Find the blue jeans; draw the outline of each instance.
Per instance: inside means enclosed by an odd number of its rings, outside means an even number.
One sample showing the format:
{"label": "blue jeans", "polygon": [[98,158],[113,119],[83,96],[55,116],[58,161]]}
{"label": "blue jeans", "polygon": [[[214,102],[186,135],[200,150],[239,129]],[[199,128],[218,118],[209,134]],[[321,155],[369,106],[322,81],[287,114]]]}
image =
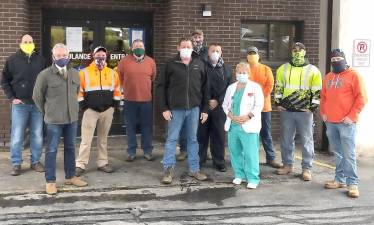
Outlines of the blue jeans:
{"label": "blue jeans", "polygon": [[61,136],[63,137],[64,143],[64,164],[65,178],[69,179],[75,176],[75,166],[76,168],[75,159],[75,148],[77,129],[77,122],[66,124],[47,124],[47,146],[45,156],[45,177],[47,183],[52,183],[56,181],[56,159],[57,151]]}
{"label": "blue jeans", "polygon": [[269,163],[269,162],[274,160],[275,158],[275,154],[274,150],[273,145],[271,130],[271,112],[262,112],[261,115],[262,129],[261,127],[260,135],[263,147],[265,151],[266,155],[266,162]]}
{"label": "blue jeans", "polygon": [[326,126],[327,130],[326,132],[332,151],[334,152],[336,165],[335,176],[335,180],[340,183],[350,185],[358,185],[357,165],[356,160],[355,142],[356,132],[356,124],[349,125],[342,123],[332,123],[326,122]]}
{"label": "blue jeans", "polygon": [[186,127],[185,122],[182,126],[179,137],[179,140],[180,152],[185,152],[186,154],[187,148],[187,141],[185,127]]}
{"label": "blue jeans", "polygon": [[126,124],[126,131],[128,148],[127,150],[129,155],[134,156],[136,155],[137,141],[136,134],[137,128],[137,124],[141,125],[140,126],[141,138],[141,147],[143,150],[144,154],[151,154],[153,149],[152,142],[152,128],[153,124],[152,120],[153,114],[152,106],[152,102],[144,102],[124,101],[124,116]]}
{"label": "blue jeans", "polygon": [[30,162],[33,164],[38,163],[40,159],[42,151],[43,139],[43,116],[42,114],[35,105],[21,104],[12,104],[12,114],[11,137],[11,160],[13,165],[22,165],[22,153],[25,133],[25,129],[29,126],[30,136],[30,147],[31,153]]}
{"label": "blue jeans", "polygon": [[302,153],[302,169],[311,169],[313,161],[314,155],[313,127],[313,114],[308,112],[295,112],[283,111],[280,113],[281,133],[281,149],[282,161],[284,165],[292,165],[294,162],[295,140],[296,129],[299,134]]}
{"label": "blue jeans", "polygon": [[175,152],[181,129],[184,122],[185,122],[185,127],[187,142],[187,151],[189,168],[190,172],[196,172],[200,170],[199,163],[199,157],[198,153],[199,147],[197,139],[197,131],[199,119],[199,107],[195,107],[188,110],[178,110],[180,109],[171,110],[172,115],[172,119],[168,123],[168,134],[167,139],[165,144],[165,148],[163,160],[164,169],[175,166],[176,162]]}

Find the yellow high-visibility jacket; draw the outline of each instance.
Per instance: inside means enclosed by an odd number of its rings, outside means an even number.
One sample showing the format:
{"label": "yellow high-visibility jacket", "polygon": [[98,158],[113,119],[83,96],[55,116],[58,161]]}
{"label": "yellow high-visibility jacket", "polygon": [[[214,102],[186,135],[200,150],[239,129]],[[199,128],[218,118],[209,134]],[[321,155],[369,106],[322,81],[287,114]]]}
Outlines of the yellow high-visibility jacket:
{"label": "yellow high-visibility jacket", "polygon": [[320,72],[317,67],[310,64],[306,64],[300,67],[296,67],[290,63],[285,63],[278,68],[276,72],[276,80],[274,97],[275,99],[275,105],[283,107],[290,111],[298,111],[309,110],[313,111],[317,109],[320,103],[320,91],[322,87],[322,77]]}

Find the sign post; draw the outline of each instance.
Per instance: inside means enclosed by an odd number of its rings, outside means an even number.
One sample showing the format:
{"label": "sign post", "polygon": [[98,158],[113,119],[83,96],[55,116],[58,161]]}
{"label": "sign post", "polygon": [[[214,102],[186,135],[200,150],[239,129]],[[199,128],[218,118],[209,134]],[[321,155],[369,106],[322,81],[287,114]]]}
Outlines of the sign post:
{"label": "sign post", "polygon": [[367,39],[356,39],[354,40],[353,51],[353,55],[352,59],[353,63],[352,67],[369,67],[370,65],[370,54],[371,40]]}

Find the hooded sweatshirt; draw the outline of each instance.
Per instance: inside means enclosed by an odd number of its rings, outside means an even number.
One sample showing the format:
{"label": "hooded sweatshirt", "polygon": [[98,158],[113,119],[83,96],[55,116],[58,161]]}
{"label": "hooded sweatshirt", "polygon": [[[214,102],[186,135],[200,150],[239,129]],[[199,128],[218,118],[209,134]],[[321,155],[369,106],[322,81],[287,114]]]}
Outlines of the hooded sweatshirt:
{"label": "hooded sweatshirt", "polygon": [[333,123],[338,123],[342,121],[346,117],[350,118],[352,121],[357,122],[358,118],[358,114],[360,113],[367,101],[366,91],[361,77],[356,71],[351,68],[349,68],[338,74],[331,72],[326,75],[323,80],[323,86],[321,92],[321,101],[320,110],[321,114],[327,116],[327,121]]}

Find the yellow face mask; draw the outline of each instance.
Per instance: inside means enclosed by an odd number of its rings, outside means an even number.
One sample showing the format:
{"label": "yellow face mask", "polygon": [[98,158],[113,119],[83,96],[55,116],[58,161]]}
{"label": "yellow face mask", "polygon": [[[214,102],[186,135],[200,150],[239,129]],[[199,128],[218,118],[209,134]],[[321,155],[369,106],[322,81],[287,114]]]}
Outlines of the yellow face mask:
{"label": "yellow face mask", "polygon": [[20,48],[25,54],[30,55],[31,55],[35,48],[35,44],[33,43],[28,43],[26,44],[20,44]]}
{"label": "yellow face mask", "polygon": [[247,55],[247,60],[249,64],[257,64],[259,60],[259,56],[258,54],[255,54],[251,55]]}

